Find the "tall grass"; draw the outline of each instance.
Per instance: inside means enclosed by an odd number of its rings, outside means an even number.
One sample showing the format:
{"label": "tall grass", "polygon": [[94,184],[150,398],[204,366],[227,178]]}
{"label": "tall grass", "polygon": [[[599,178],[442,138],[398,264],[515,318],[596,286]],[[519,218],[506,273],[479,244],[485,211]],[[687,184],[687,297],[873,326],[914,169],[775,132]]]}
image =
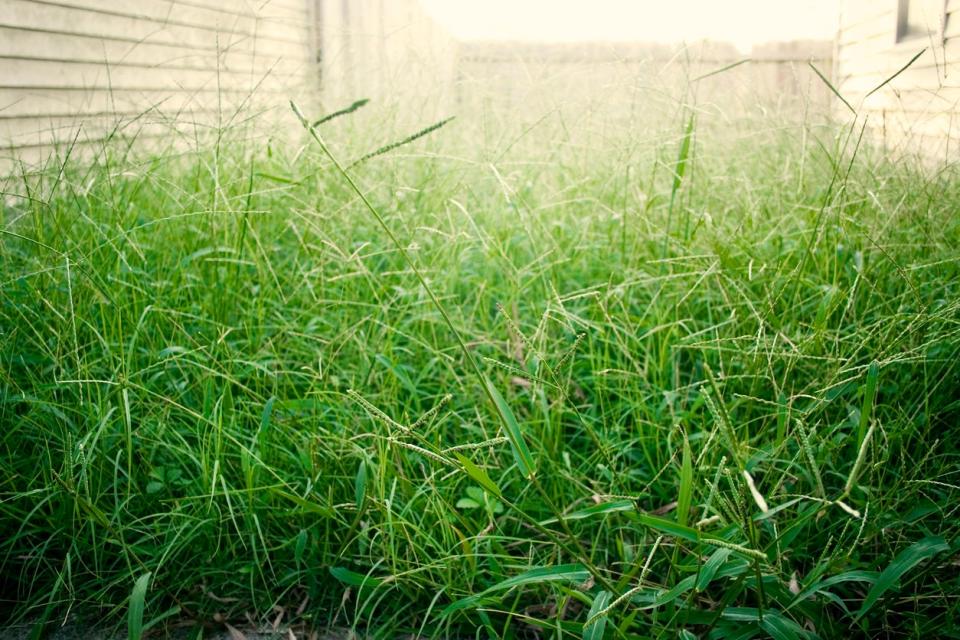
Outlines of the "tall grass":
{"label": "tall grass", "polygon": [[210,626],[278,621],[315,629],[350,628],[379,637],[734,637],[933,636],[955,631],[960,360],[960,185],[952,174],[884,160],[851,127],[767,122],[732,128],[693,106],[661,136],[638,144],[631,128],[591,145],[560,116],[478,149],[464,116],[428,137],[338,171],[329,157],[350,161],[405,135],[344,136],[341,117],[317,125],[325,145],[254,144],[223,131],[216,146],[135,161],[107,153],[92,165],[68,162],[5,184],[9,195],[0,224],[0,585],[11,620],[31,622],[39,634],[71,613],[122,627],[137,638],[173,620]]}

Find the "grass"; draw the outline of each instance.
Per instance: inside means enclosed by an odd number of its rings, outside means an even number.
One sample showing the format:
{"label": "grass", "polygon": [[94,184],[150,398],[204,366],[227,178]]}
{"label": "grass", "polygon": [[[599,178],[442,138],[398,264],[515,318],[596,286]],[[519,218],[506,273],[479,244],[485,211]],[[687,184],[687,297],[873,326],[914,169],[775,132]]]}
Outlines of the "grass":
{"label": "grass", "polygon": [[111,147],[92,164],[68,161],[6,183],[10,196],[0,219],[0,589],[10,621],[30,621],[39,637],[70,614],[127,629],[130,638],[157,633],[169,622],[196,623],[194,630],[277,620],[311,629],[350,628],[375,637],[713,637],[956,637],[960,387],[960,185],[951,169],[934,174],[911,162],[891,162],[859,140],[858,124],[712,123],[709,111],[684,109],[677,122],[647,138],[626,126],[615,137],[534,122],[483,146],[463,115],[431,136],[340,170],[392,139],[350,130],[347,117],[318,124],[318,140],[270,145],[226,131],[215,145],[135,159]]}

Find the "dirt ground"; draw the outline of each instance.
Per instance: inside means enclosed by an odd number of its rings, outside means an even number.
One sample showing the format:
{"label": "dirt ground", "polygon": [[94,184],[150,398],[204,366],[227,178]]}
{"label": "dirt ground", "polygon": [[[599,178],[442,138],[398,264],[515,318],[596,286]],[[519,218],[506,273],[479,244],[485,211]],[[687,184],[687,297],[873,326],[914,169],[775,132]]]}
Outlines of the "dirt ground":
{"label": "dirt ground", "polygon": [[[307,634],[289,629],[281,629],[277,631],[247,630],[240,628],[218,628],[204,629],[201,635],[196,635],[196,627],[178,627],[164,630],[152,629],[143,635],[146,640],[233,640],[362,640],[362,637],[348,630],[336,630]],[[126,629],[122,627],[118,629],[95,629],[77,624],[69,623],[62,626],[52,625],[47,629],[44,640],[127,640]],[[33,626],[29,624],[13,626],[0,630],[0,640],[28,640]]]}

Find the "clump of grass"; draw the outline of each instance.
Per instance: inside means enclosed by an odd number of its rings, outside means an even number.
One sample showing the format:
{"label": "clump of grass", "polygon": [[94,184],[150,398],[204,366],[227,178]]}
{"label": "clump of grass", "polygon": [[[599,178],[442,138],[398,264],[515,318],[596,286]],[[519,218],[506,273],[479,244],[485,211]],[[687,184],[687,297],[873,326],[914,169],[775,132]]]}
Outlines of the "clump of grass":
{"label": "clump of grass", "polygon": [[[956,619],[957,482],[960,367],[960,187],[949,170],[933,175],[831,145],[836,127],[770,127],[761,135],[713,128],[708,115],[686,115],[679,140],[613,149],[607,138],[585,147],[564,122],[546,123],[490,153],[448,126],[440,139],[403,141],[444,146],[429,157],[382,158],[338,174],[320,149],[264,148],[243,140],[140,163],[108,153],[92,165],[66,164],[12,183],[0,224],[0,584],[11,619],[47,623],[67,610],[143,633],[160,619],[216,624],[277,617],[313,628],[350,627],[390,635],[517,637],[532,630],[543,636],[833,637],[855,626],[865,635],[939,635]],[[328,118],[323,139],[334,149],[350,146]]]}

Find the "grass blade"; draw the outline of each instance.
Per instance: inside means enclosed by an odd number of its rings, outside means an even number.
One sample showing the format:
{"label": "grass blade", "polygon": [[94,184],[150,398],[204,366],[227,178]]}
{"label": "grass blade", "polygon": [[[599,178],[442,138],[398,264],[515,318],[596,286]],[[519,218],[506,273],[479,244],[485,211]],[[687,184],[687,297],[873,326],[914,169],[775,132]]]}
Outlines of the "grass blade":
{"label": "grass blade", "polygon": [[315,127],[330,121],[334,119],[354,112],[369,103],[369,99],[364,98],[355,101],[347,107],[330,113],[313,122],[313,126]]}
{"label": "grass blade", "polygon": [[677,160],[675,166],[673,183],[672,184],[672,195],[676,193],[680,188],[685,175],[690,153],[691,143],[695,121],[695,114],[691,113],[688,119],[681,142]]}
{"label": "grass blade", "polygon": [[810,637],[804,629],[795,622],[785,617],[778,612],[774,611],[764,611],[759,626],[770,635],[773,640],[797,640]]}
{"label": "grass blade", "polygon": [[749,58],[745,58],[731,63],[703,74],[692,79],[690,82],[695,83],[699,81],[722,73],[753,61]]}
{"label": "grass blade", "polygon": [[701,568],[696,581],[696,590],[701,592],[706,589],[716,576],[718,571],[726,562],[733,551],[726,548],[718,548],[707,560]]}
{"label": "grass blade", "polygon": [[858,429],[857,445],[858,449],[862,446],[870,419],[872,415],[875,401],[878,378],[878,370],[879,366],[877,362],[873,361],[869,366],[865,383],[863,389],[863,399],[860,414]]}
{"label": "grass blade", "polygon": [[529,479],[535,475],[535,467],[533,459],[524,439],[518,423],[511,409],[497,389],[489,379],[485,377],[485,383],[501,417],[516,462],[523,476]]}
{"label": "grass blade", "polygon": [[898,70],[866,94],[863,99],[865,100],[885,86],[905,71],[920,57],[926,52],[927,48],[924,48],[916,54],[904,65]]}
{"label": "grass blade", "polygon": [[502,498],[501,492],[498,486],[489,476],[485,471],[474,463],[464,455],[458,452],[453,452],[454,455],[461,464],[468,476],[476,482],[487,491],[498,498]]}
{"label": "grass blade", "polygon": [[869,571],[854,570],[845,572],[820,580],[816,581],[795,595],[794,603],[800,603],[807,599],[818,592],[836,584],[840,584],[846,582],[861,582],[874,584],[880,573]]}
{"label": "grass blade", "polygon": [[915,543],[897,555],[891,564],[881,573],[868,593],[855,617],[855,621],[859,621],[871,609],[887,590],[891,588],[908,572],[922,561],[950,549],[944,538],[937,536],[930,536]]}
{"label": "grass blade", "polygon": [[144,628],[143,620],[145,607],[145,597],[150,584],[150,580],[152,576],[152,572],[147,572],[139,577],[136,581],[133,588],[129,599],[128,612],[128,640],[141,640],[143,634]]}
{"label": "grass blade", "polygon": [[402,139],[383,146],[361,157],[350,164],[347,168],[351,168],[368,160],[378,156],[383,155],[399,147],[404,146],[441,128],[453,120],[456,116],[452,116],[433,124]]}
{"label": "grass blade", "polygon": [[646,514],[639,514],[638,519],[641,524],[665,534],[693,542],[700,542],[701,536],[697,530],[682,524],[663,518]]}
{"label": "grass blade", "polygon": [[358,573],[343,567],[330,567],[329,572],[341,583],[359,588],[375,588],[381,586],[386,582],[382,579],[363,574]]}
{"label": "grass blade", "polygon": [[260,423],[256,436],[257,447],[262,451],[265,437],[269,430],[271,422],[274,405],[276,401],[276,396],[271,396],[266,402],[262,411]]}
{"label": "grass blade", "polygon": [[[524,461],[524,465],[530,473],[527,477],[532,477],[533,466],[532,459],[521,437],[517,438],[519,434],[519,428],[509,408],[481,370],[466,343],[461,333],[455,326],[433,290],[405,247],[386,223],[384,218],[325,144],[316,129],[307,120],[297,105],[291,101],[290,106],[308,133],[320,147],[324,154],[334,165],[337,171],[341,175],[384,231],[404,261],[409,266],[448,328],[456,338],[459,347],[471,369],[480,382],[488,399],[494,407],[502,424],[507,431],[515,433],[511,440],[516,456]],[[527,459],[532,464],[526,465]]]}
{"label": "grass blade", "polygon": [[849,102],[842,96],[838,90],[830,81],[812,62],[808,62],[808,65],[829,89],[850,111],[855,117],[858,113]]}
{"label": "grass blade", "polygon": [[[636,510],[636,503],[631,498],[602,503],[563,515],[563,519],[568,522],[578,520],[586,519],[594,516],[617,512],[630,512]],[[541,526],[555,523],[559,520],[556,518],[551,518],[540,522]]]}
{"label": "grass blade", "polygon": [[693,490],[693,474],[691,448],[685,432],[683,438],[683,449],[680,476],[680,482],[679,493],[677,501],[677,519],[678,523],[684,526],[688,524]]}
{"label": "grass blade", "polygon": [[457,611],[472,607],[490,594],[525,585],[558,582],[582,582],[590,578],[590,573],[583,564],[566,564],[549,567],[539,567],[510,578],[488,588],[482,592],[451,603],[440,613],[441,619]]}
{"label": "grass blade", "polygon": [[585,626],[582,636],[583,640],[602,640],[607,620],[607,615],[597,615],[605,609],[610,602],[612,596],[611,592],[605,590],[598,593],[595,597],[586,619],[593,620]]}
{"label": "grass blade", "polygon": [[[677,195],[682,185],[688,162],[695,121],[695,114],[690,112],[682,137],[677,159],[674,168],[674,173],[668,210],[664,240],[663,255],[666,256],[669,243],[673,213]],[[685,223],[684,238],[689,238],[689,214]]]}
{"label": "grass blade", "polygon": [[361,460],[358,466],[358,470],[355,479],[355,503],[358,510],[362,508],[366,494],[366,489],[368,476],[366,462],[365,460]]}

